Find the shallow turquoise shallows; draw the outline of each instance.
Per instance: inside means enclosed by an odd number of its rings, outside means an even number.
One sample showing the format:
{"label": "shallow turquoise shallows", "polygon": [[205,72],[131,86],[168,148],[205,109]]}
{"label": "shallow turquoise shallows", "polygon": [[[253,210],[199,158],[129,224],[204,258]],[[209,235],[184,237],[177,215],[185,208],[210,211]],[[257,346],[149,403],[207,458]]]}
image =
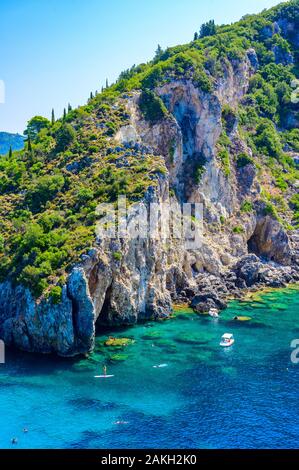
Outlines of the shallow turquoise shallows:
{"label": "shallow turquoise shallows", "polygon": [[[259,448],[298,448],[299,426],[298,391],[299,366],[291,362],[291,341],[299,337],[299,291],[295,287],[260,295],[251,301],[241,302],[234,301],[218,320],[205,315],[196,315],[187,309],[176,312],[174,319],[158,323],[149,323],[97,337],[95,353],[88,359],[62,360],[19,353],[7,352],[6,365],[0,365],[0,448]],[[102,345],[109,335],[130,338],[135,341],[119,350]],[[226,332],[234,334],[236,344],[226,349],[219,347],[220,337]],[[95,379],[94,375],[101,374],[104,362],[113,378]],[[232,320],[235,315],[251,317],[246,321]],[[13,437],[19,438],[17,445],[10,444]],[[164,367],[153,368],[160,364],[168,364]]]}

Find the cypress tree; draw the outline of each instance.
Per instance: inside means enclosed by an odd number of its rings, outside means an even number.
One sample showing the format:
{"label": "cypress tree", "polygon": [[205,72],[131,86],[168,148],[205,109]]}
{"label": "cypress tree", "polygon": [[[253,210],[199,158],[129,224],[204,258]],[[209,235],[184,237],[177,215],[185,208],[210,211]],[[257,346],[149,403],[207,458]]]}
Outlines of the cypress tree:
{"label": "cypress tree", "polygon": [[70,103],[68,103],[68,112],[71,112],[72,110],[72,105],[71,107]]}
{"label": "cypress tree", "polygon": [[94,97],[92,92],[90,92],[90,100],[94,99],[92,98]]}
{"label": "cypress tree", "polygon": [[10,145],[9,152],[9,159],[13,158],[12,157],[12,148]]}
{"label": "cypress tree", "polygon": [[30,135],[28,135],[27,146],[28,144],[28,151],[31,152],[32,152],[32,148]]}
{"label": "cypress tree", "polygon": [[198,38],[198,34],[196,31],[194,34],[194,40],[195,42]]}
{"label": "cypress tree", "polygon": [[154,59],[157,60],[160,58],[163,52],[163,50],[160,45],[159,43],[155,52],[155,56]]}
{"label": "cypress tree", "polygon": [[200,38],[211,36],[215,35],[217,31],[217,28],[214,20],[211,20],[206,23],[202,24],[201,28],[200,29]]}
{"label": "cypress tree", "polygon": [[64,107],[63,116],[63,120],[67,119],[66,118],[66,110]]}
{"label": "cypress tree", "polygon": [[54,109],[52,109],[51,121],[52,125],[55,123],[55,118]]}
{"label": "cypress tree", "polygon": [[106,77],[106,88],[108,88],[109,84],[108,83],[108,79]]}

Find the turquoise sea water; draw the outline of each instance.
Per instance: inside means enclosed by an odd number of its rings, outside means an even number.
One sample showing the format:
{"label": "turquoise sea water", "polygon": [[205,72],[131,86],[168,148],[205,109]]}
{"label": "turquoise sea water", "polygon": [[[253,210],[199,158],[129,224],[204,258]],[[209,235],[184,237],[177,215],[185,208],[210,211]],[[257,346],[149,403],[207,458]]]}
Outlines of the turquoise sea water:
{"label": "turquoise sea water", "polygon": [[[13,352],[7,352],[6,365],[0,365],[0,448],[259,448],[298,448],[299,424],[298,395],[299,365],[292,364],[290,342],[299,336],[299,290],[294,288],[260,295],[252,301],[241,302],[233,301],[218,321],[202,314],[197,315],[186,309],[176,312],[175,318],[167,321],[136,326],[97,337],[95,353],[88,359],[62,360]],[[134,339],[133,343],[120,350],[115,350],[102,345],[109,335]],[[230,349],[219,348],[220,335],[229,331],[235,335],[235,343]],[[108,373],[115,376],[109,379],[95,379],[94,375],[101,374],[104,362],[108,367]],[[236,315],[250,316],[251,320],[242,322],[231,320]],[[11,445],[11,437],[18,437],[18,445]],[[161,363],[167,364],[166,368],[152,368]],[[23,433],[23,428],[27,428],[29,433]]]}

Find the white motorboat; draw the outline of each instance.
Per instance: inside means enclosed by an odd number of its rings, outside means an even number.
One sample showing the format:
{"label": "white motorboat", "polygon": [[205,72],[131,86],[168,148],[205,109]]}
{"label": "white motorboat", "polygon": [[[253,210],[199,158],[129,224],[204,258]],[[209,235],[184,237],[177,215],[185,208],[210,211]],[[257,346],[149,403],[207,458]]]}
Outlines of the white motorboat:
{"label": "white motorboat", "polygon": [[214,318],[219,318],[219,313],[217,309],[215,308],[211,308],[209,311],[209,315]]}
{"label": "white motorboat", "polygon": [[235,341],[233,335],[234,334],[226,333],[222,336],[220,343],[220,346],[223,347],[228,347],[232,345]]}

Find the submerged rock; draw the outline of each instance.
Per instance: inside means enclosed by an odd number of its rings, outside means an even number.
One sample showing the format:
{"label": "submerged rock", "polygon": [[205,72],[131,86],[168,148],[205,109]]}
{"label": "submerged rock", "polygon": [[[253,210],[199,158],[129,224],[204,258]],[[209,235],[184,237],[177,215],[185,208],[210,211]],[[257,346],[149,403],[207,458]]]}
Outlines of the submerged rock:
{"label": "submerged rock", "polygon": [[240,321],[243,322],[250,321],[251,319],[251,317],[247,316],[238,316],[234,317],[235,322],[236,321]]}
{"label": "submerged rock", "polygon": [[122,348],[129,345],[134,343],[134,340],[130,338],[119,338],[109,337],[108,340],[105,341],[105,346],[118,348]]}

